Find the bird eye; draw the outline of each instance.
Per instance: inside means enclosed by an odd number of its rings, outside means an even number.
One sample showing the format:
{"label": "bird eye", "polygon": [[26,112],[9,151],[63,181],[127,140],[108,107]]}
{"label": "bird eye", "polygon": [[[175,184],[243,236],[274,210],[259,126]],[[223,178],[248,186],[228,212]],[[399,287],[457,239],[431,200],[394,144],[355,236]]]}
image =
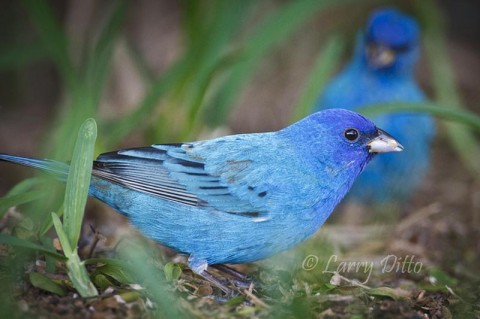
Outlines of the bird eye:
{"label": "bird eye", "polygon": [[408,44],[402,44],[404,45],[392,46],[392,49],[397,53],[403,53],[409,51],[411,48],[412,47]]}
{"label": "bird eye", "polygon": [[344,135],[347,140],[353,142],[354,142],[359,139],[359,134],[358,130],[353,128],[349,128],[344,131]]}

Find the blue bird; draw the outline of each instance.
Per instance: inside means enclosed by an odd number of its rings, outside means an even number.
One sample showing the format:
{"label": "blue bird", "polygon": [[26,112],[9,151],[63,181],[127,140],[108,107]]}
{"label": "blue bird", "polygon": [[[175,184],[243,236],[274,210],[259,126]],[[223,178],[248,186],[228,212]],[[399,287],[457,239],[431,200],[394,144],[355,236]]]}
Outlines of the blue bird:
{"label": "blue bird", "polygon": [[[326,108],[342,108],[357,111],[368,105],[395,102],[424,102],[425,97],[415,80],[413,72],[419,55],[419,29],[414,19],[393,9],[382,9],[372,13],[364,32],[358,34],[355,52],[350,62],[327,86],[316,102],[315,112]],[[373,163],[362,173],[354,184],[348,197],[349,201],[366,204],[377,203],[395,203],[401,206],[409,199],[424,176],[429,166],[430,145],[435,129],[433,120],[430,116],[407,113],[395,113],[374,117],[373,121],[399,139],[407,151],[399,156],[385,155]]]}
{"label": "blue bird", "polygon": [[[262,259],[290,248],[311,236],[326,220],[368,162],[378,153],[400,151],[404,149],[397,141],[361,115],[347,110],[331,109],[313,114],[294,124],[276,132],[236,135],[201,141],[177,144],[161,144],[106,153],[99,156],[94,162],[89,194],[124,214],[146,236],[189,256],[188,263],[192,270],[222,287],[206,270],[209,265],[228,263],[246,263]],[[0,154],[1,160],[41,169],[65,182],[69,167],[65,163]]]}

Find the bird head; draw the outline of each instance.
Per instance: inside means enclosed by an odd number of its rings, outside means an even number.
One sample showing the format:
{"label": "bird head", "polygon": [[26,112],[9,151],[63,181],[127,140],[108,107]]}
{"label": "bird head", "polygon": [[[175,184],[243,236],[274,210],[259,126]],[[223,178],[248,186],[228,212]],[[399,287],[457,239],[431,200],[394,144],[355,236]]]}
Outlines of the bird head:
{"label": "bird head", "polygon": [[374,123],[357,113],[342,109],[328,109],[313,114],[283,130],[303,152],[305,160],[311,161],[321,169],[328,168],[334,175],[338,173],[353,176],[353,180],[363,169],[366,164],[372,159],[375,154],[382,153],[403,151],[402,145],[386,132],[376,127]]}
{"label": "bird head", "polygon": [[412,18],[394,9],[382,9],[373,12],[371,15],[364,32],[361,46],[364,59],[370,69],[377,71],[409,72],[413,67],[418,58],[419,44],[419,29],[416,21]]}

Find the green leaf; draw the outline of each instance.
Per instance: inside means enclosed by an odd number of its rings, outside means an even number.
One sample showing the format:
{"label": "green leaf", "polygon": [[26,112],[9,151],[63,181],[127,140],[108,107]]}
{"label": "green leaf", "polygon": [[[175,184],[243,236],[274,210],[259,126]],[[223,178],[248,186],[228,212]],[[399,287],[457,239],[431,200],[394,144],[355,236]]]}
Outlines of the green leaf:
{"label": "green leaf", "polygon": [[123,261],[127,261],[128,273],[134,274],[136,282],[143,286],[150,299],[157,304],[157,317],[168,318],[187,318],[186,315],[178,305],[177,296],[166,284],[165,280],[161,274],[161,271],[158,267],[158,260],[152,259],[155,254],[152,250],[157,248],[140,238],[128,237],[128,239],[122,241],[117,247],[119,256]]}
{"label": "green leaf", "polygon": [[96,43],[91,55],[90,54],[86,68],[86,73],[83,81],[87,89],[92,110],[93,113],[95,108],[99,103],[100,99],[105,86],[106,80],[109,74],[108,70],[112,60],[112,53],[120,32],[125,16],[127,2],[124,0],[116,0],[115,6]]}
{"label": "green leaf", "polygon": [[104,265],[96,268],[95,272],[91,275],[94,276],[100,274],[102,274],[109,277],[122,284],[126,284],[133,283],[134,281],[131,275],[127,272],[129,268],[125,268],[123,264],[117,263],[108,263]]}
{"label": "green leaf", "polygon": [[109,287],[113,287],[114,285],[114,283],[105,275],[101,273],[97,273],[96,275],[95,273],[91,275],[91,278],[96,287],[101,288],[99,289],[103,290]]}
{"label": "green leaf", "polygon": [[34,177],[23,180],[14,186],[7,194],[8,195],[15,195],[23,193],[28,191],[32,188],[36,186],[41,185],[43,186],[46,180],[48,180],[42,177]]}
{"label": "green leaf", "polygon": [[172,262],[168,262],[164,267],[164,271],[166,279],[170,281],[177,280],[179,279],[182,273],[182,268],[177,264]]}
{"label": "green leaf", "polygon": [[72,282],[75,288],[81,296],[85,298],[89,297],[98,296],[98,291],[90,280],[90,278],[84,263],[80,259],[76,248],[70,255],[66,255],[68,259],[66,263],[68,271],[67,270],[68,275]]}
{"label": "green leaf", "polygon": [[30,190],[38,185],[43,185],[47,179],[39,177],[32,177],[24,180],[20,182],[11,189],[4,197],[0,198],[0,218],[2,218],[6,212],[8,208],[34,201],[44,196],[48,192],[44,187],[40,190]]}
{"label": "green leaf", "polygon": [[93,119],[87,119],[82,125],[79,131],[68,176],[64,204],[65,209],[64,216],[64,229],[69,239],[70,247],[76,247],[80,236],[81,229],[90,183],[92,168],[92,163],[94,155],[94,147],[97,131],[96,124]]}
{"label": "green leaf", "polygon": [[[202,108],[204,98],[216,73],[224,67],[225,63],[225,50],[236,36],[247,14],[247,10],[251,7],[252,1],[237,1],[231,2],[220,0],[209,3],[212,7],[206,6],[202,2],[204,9],[200,12],[200,17],[204,17],[207,11],[212,17],[203,28],[193,28],[201,33],[196,36],[191,38],[191,45],[188,51],[190,54],[191,71],[187,74],[191,79],[184,82],[188,84],[189,94],[184,94],[187,98],[186,104],[188,107],[188,126],[184,129],[188,132],[193,130]],[[206,20],[201,18],[198,22],[201,23]]]}
{"label": "green leaf", "polygon": [[185,59],[181,59],[172,66],[158,79],[151,85],[147,93],[144,97],[139,106],[121,119],[117,120],[106,128],[108,131],[106,145],[117,145],[123,138],[134,130],[144,126],[143,124],[153,112],[158,104],[160,99],[168,92],[174,88],[182,77],[184,73],[188,71],[189,64],[187,63]]}
{"label": "green leaf", "polygon": [[257,27],[253,28],[242,52],[242,57],[232,69],[220,90],[218,95],[208,107],[209,118],[214,126],[222,122],[235,100],[250,77],[254,74],[256,65],[260,60],[267,53],[270,48],[284,40],[302,26],[316,13],[328,7],[353,2],[352,0],[326,0],[322,1],[316,0],[305,0],[301,1],[291,1],[282,6],[275,12],[266,17]]}
{"label": "green leaf", "polygon": [[[49,230],[50,230],[53,225],[53,221],[52,218],[49,218],[45,219],[40,227],[39,232],[38,231],[39,236],[45,236]],[[58,217],[62,217],[64,211],[63,202],[56,212],[52,212],[55,213]]]}
{"label": "green leaf", "polygon": [[[460,111],[465,110],[459,94],[451,61],[448,55],[446,32],[441,11],[436,2],[429,0],[415,2],[416,7],[421,16],[424,21],[424,44],[427,57],[426,61],[430,64],[431,77],[435,92],[435,97],[437,102],[452,110],[456,110]],[[466,128],[455,123],[446,123],[449,140],[453,147],[468,169],[477,176],[480,174],[480,144],[471,131]]]}
{"label": "green leaf", "polygon": [[34,190],[36,191],[31,191],[14,195],[8,195],[4,197],[0,198],[0,218],[2,218],[5,213],[8,209],[8,208],[34,201],[40,198],[45,195],[45,191],[39,190]]}
{"label": "green leaf", "polygon": [[35,272],[31,272],[30,274],[29,272],[29,278],[30,282],[33,286],[46,291],[56,294],[60,296],[65,296],[66,292],[64,288],[60,285],[55,282],[51,279],[39,273]]}
{"label": "green leaf", "polygon": [[[48,255],[45,256],[46,264],[46,271],[50,273],[52,273],[54,272],[56,267],[55,264],[56,260],[52,257]],[[53,242],[51,238],[47,236],[44,236],[40,238],[41,243],[47,248],[52,250],[53,252],[55,249]]]}
{"label": "green leaf", "polygon": [[51,215],[53,223],[55,229],[61,245],[64,253],[67,258],[72,254],[72,249],[67,235],[66,234],[62,224],[58,216],[53,212],[52,211]]}
{"label": "green leaf", "polygon": [[240,305],[245,301],[245,297],[241,295],[238,295],[228,300],[228,301],[224,304],[232,308],[236,307]]}
{"label": "green leaf", "polygon": [[458,284],[458,280],[450,276],[446,273],[440,269],[436,267],[435,267],[430,270],[430,276],[434,277],[440,286],[441,285],[443,288],[446,284],[446,286],[453,287],[457,285]]}
{"label": "green leaf", "polygon": [[406,297],[405,292],[405,291],[397,289],[393,289],[388,287],[377,287],[379,288],[374,288],[366,290],[366,293],[371,296],[378,297],[385,297],[390,298],[394,300],[398,300]]}
{"label": "green leaf", "polygon": [[382,113],[401,112],[411,112],[428,113],[445,120],[457,122],[457,123],[471,127],[473,129],[480,131],[480,116],[470,112],[458,110],[450,109],[440,104],[434,103],[390,103],[388,104],[381,104],[369,106],[361,109],[360,111],[363,115],[370,116]]}
{"label": "green leaf", "polygon": [[16,247],[25,248],[40,252],[42,252],[48,254],[48,255],[60,260],[65,260],[66,258],[55,251],[42,246],[30,241],[22,239],[12,236],[6,234],[0,233],[0,244],[4,244]]}
{"label": "green leaf", "polygon": [[34,229],[35,225],[32,219],[28,217],[23,217],[20,221],[20,222],[16,224],[14,228],[13,227],[12,235],[16,236],[17,238],[29,240],[34,240],[35,235],[35,231]]}
{"label": "green leaf", "polygon": [[98,295],[98,292],[90,280],[87,270],[84,264],[80,259],[77,252],[77,245],[80,233],[90,182],[95,139],[96,139],[96,122],[92,119],[87,119],[82,125],[79,131],[67,180],[67,184],[64,204],[65,208],[63,226],[58,216],[54,213],[51,214],[53,223],[66,257],[68,259],[66,263],[68,271],[68,275],[71,280],[74,287],[82,297],[90,297]]}
{"label": "green leaf", "polygon": [[24,44],[17,47],[9,48],[4,48],[0,55],[0,71],[2,71],[19,68],[46,58],[48,56],[46,51],[44,47],[38,43],[32,44]]}
{"label": "green leaf", "polygon": [[44,0],[23,0],[22,2],[37,29],[43,44],[40,48],[47,50],[50,56],[56,64],[64,81],[72,91],[77,85],[77,75],[69,56],[67,39],[53,12],[52,7]]}

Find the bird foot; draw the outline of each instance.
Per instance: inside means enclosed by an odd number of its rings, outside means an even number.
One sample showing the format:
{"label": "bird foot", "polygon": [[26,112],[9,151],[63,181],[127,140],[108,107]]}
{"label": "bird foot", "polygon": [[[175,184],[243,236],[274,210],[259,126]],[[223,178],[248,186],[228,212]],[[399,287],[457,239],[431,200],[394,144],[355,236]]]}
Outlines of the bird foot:
{"label": "bird foot", "polygon": [[253,284],[254,284],[253,280],[248,276],[234,269],[223,264],[215,264],[217,265],[212,265],[211,267],[216,269],[219,271],[229,275],[232,277],[231,280],[237,287],[247,289]]}
{"label": "bird foot", "polygon": [[[249,277],[242,273],[232,268],[222,264],[218,264],[210,266],[219,272],[219,274],[214,274],[207,270],[208,266],[209,266],[206,260],[200,259],[195,258],[194,256],[190,256],[188,260],[189,265],[193,272],[199,275],[209,282],[224,292],[228,296],[233,296],[238,295],[240,289],[247,289],[251,287],[253,283]],[[230,282],[235,289],[230,288],[228,285],[228,281]],[[230,278],[225,277],[224,275],[228,275]]]}

